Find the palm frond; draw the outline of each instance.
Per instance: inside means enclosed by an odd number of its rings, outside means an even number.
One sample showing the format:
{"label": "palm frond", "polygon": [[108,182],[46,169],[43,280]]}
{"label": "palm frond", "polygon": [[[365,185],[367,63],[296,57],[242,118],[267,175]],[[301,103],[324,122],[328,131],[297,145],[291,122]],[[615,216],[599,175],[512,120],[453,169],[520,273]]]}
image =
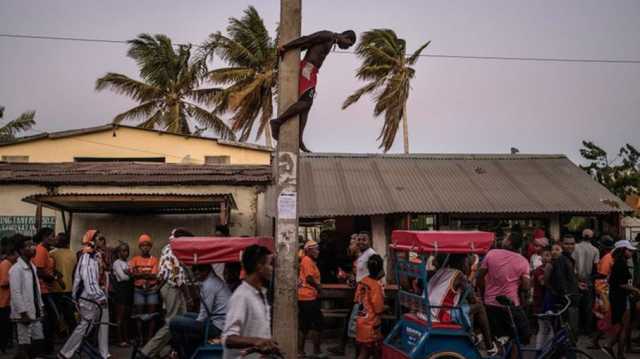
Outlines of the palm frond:
{"label": "palm frond", "polygon": [[156,101],[149,101],[141,104],[115,116],[112,123],[118,124],[124,121],[138,121],[142,119],[146,119],[151,116],[154,111],[158,110],[158,105]]}
{"label": "palm frond", "polygon": [[376,65],[366,66],[362,65],[358,70],[356,74],[356,78],[365,81],[382,79],[388,76],[390,72],[394,71],[394,67],[390,65]]}
{"label": "palm frond", "polygon": [[266,137],[265,131],[268,126],[269,122],[273,116],[273,95],[271,89],[267,89],[262,97],[262,106],[261,110],[260,121],[258,125],[258,129],[256,135],[256,141],[260,139],[264,133]]}
{"label": "palm frond", "polygon": [[256,74],[255,70],[249,68],[241,67],[230,67],[228,68],[222,68],[213,70],[208,72],[207,76],[210,81],[216,84],[226,85],[232,83],[245,80],[252,77]]}
{"label": "palm frond", "polygon": [[224,89],[218,88],[204,88],[192,90],[188,92],[187,97],[196,103],[200,105],[212,105],[216,103],[216,97],[220,96]]}
{"label": "palm frond", "polygon": [[125,95],[139,102],[143,102],[152,100],[162,96],[162,90],[155,86],[150,85],[146,83],[129,78],[128,76],[116,73],[107,73],[106,75],[96,80],[95,90],[100,91],[105,89],[109,89],[115,92],[115,93]]}
{"label": "palm frond", "polygon": [[428,41],[420,47],[408,58],[407,63],[410,65],[414,65],[424,49],[426,49],[429,45],[431,41]]}
{"label": "palm frond", "polygon": [[222,139],[235,140],[235,136],[233,132],[227,125],[224,121],[214,114],[194,104],[190,103],[184,103],[188,106],[188,110],[196,122],[205,127],[211,129]]}
{"label": "palm frond", "polygon": [[252,52],[239,42],[220,33],[217,33],[213,35],[213,43],[215,43],[215,52],[222,60],[234,66],[241,67],[257,68],[260,64],[259,60]]}
{"label": "palm frond", "polygon": [[254,53],[257,59],[264,59],[272,55],[270,51],[273,47],[273,40],[271,39],[262,19],[254,7],[252,5],[244,11],[244,15],[241,19],[233,18],[229,19],[229,25],[227,31],[230,37]]}
{"label": "palm frond", "polygon": [[35,111],[29,111],[23,113],[14,120],[9,122],[0,128],[0,136],[4,141],[12,139],[16,136],[21,132],[30,130],[35,124]]}
{"label": "palm frond", "polygon": [[380,86],[384,83],[384,79],[376,81],[373,81],[359,89],[347,98],[343,104],[342,107],[343,110],[347,108],[351,105],[356,102],[364,95],[372,92],[376,90]]}

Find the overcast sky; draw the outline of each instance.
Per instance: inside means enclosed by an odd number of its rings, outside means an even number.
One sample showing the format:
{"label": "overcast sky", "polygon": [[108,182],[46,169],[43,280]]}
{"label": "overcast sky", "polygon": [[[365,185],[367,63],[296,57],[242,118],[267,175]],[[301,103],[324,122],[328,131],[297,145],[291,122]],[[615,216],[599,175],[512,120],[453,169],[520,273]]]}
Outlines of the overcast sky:
{"label": "overcast sky", "polygon": [[[611,64],[442,59],[428,58],[419,59],[408,107],[411,151],[418,153],[506,153],[513,145],[525,153],[565,153],[577,162],[581,139],[591,139],[613,152],[627,141],[640,147],[640,64]],[[425,53],[456,55],[640,60],[640,0],[457,1],[303,0],[303,33],[324,29],[339,31],[353,29],[358,33],[374,28],[384,27],[394,29],[411,50],[428,40],[433,42]],[[135,63],[125,56],[127,45],[0,38],[0,104],[6,106],[5,119],[11,119],[26,110],[37,110],[38,129],[47,131],[79,128],[109,123],[114,115],[134,105],[128,98],[107,92],[95,93],[94,81],[108,71],[137,76]],[[269,29],[273,31],[279,15],[279,0],[180,1],[172,0],[100,1],[78,0],[0,0],[0,33],[59,36],[128,40],[143,32],[168,34],[176,42],[200,43],[212,32],[225,29],[229,17],[238,17],[248,5],[254,5],[264,18]],[[361,84],[353,76],[359,60],[351,54],[331,54],[321,70],[318,91],[305,138],[309,147],[316,152],[379,152],[377,138],[383,120],[372,117],[372,103],[367,99],[343,112],[340,107],[345,98]],[[402,140],[399,135],[391,152],[402,152]]]}

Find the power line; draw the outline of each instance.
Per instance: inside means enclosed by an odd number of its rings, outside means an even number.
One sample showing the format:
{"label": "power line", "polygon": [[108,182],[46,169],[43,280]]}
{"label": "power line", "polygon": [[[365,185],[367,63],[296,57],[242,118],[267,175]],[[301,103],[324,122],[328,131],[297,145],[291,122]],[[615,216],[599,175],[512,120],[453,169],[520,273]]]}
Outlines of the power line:
{"label": "power line", "polygon": [[[618,64],[640,64],[640,60],[616,59],[601,59],[579,58],[558,58],[536,57],[519,57],[497,56],[452,55],[450,54],[421,54],[420,57],[471,60],[508,61],[535,62],[551,62],[574,63],[595,63]],[[56,36],[32,35],[0,33],[0,37],[22,39],[32,39],[62,41],[87,42],[96,43],[123,44],[129,43],[125,40],[100,39],[96,38],[62,37]],[[356,54],[352,51],[344,51],[336,50],[335,53],[344,54]],[[175,46],[183,46],[186,44],[175,44]]]}
{"label": "power line", "polygon": [[[603,59],[592,59],[570,58],[552,58],[530,57],[515,57],[493,56],[482,56],[460,55],[432,54],[421,54],[420,57],[440,58],[461,59],[484,60],[492,60],[521,61],[548,62],[562,62],[585,63],[602,63],[625,64],[640,64],[640,60],[625,60]],[[355,52],[349,51],[334,51],[338,53],[355,54]]]}

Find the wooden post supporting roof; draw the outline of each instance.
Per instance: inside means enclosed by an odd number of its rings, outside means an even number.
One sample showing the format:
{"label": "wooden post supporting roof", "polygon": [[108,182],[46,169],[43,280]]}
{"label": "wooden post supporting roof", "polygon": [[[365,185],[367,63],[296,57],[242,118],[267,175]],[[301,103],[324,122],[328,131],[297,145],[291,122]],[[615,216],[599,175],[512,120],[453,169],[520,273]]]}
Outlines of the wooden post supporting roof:
{"label": "wooden post supporting roof", "polygon": [[[298,172],[299,137],[299,118],[295,117],[287,121],[281,126],[276,156],[277,186],[277,195],[276,246],[277,256],[275,278],[274,324],[274,339],[279,343],[285,358],[297,358],[298,327],[297,318],[297,287],[298,263],[296,255],[298,247],[297,186]],[[279,95],[278,112],[280,114],[298,99],[299,51],[293,50],[286,53],[280,64],[278,74]],[[279,36],[279,45],[286,43],[300,36],[301,28],[301,0],[281,0],[281,6]]]}

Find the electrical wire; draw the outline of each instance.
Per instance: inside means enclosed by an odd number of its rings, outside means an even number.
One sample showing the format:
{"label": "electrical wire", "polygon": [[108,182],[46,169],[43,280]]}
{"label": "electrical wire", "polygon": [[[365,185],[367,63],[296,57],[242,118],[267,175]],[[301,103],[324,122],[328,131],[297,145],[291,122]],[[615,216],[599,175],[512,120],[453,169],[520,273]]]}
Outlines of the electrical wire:
{"label": "electrical wire", "polygon": [[[519,57],[497,56],[454,55],[450,54],[421,54],[420,57],[469,60],[504,61],[539,62],[583,63],[623,64],[640,64],[640,60],[624,59],[603,59],[581,58],[560,58],[538,57]],[[120,44],[128,44],[128,41],[124,40],[101,39],[95,38],[67,37],[56,36],[34,35],[4,33],[0,33],[0,37],[20,39],[31,39],[61,41],[86,42],[97,43]],[[355,51],[350,51],[334,50],[335,53],[344,54],[355,54]],[[186,46],[186,44],[175,44],[175,46]]]}

